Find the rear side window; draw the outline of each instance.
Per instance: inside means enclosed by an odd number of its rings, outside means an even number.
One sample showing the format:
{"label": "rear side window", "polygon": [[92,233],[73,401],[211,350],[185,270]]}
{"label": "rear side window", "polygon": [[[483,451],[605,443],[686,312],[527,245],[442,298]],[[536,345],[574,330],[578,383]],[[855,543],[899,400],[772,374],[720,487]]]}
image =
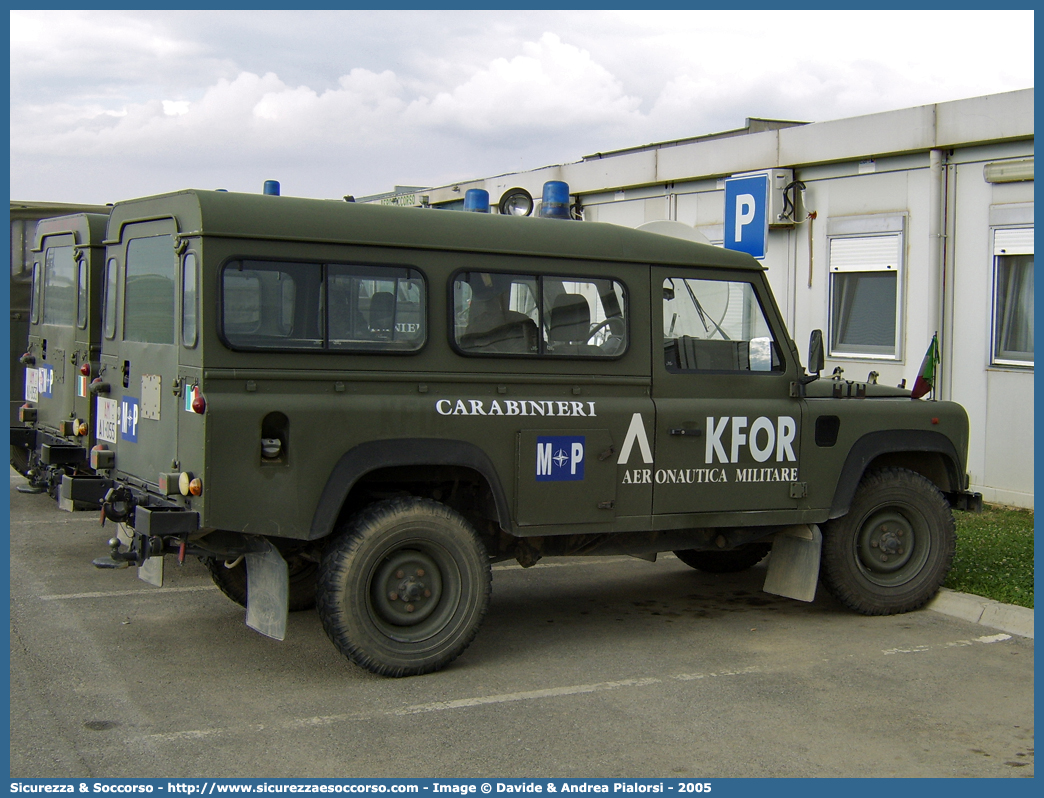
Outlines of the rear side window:
{"label": "rear side window", "polygon": [[174,344],[177,257],[170,234],[130,240],[127,250],[124,302],[124,340],[147,343]]}
{"label": "rear side window", "polygon": [[410,350],[417,349],[424,343],[424,285],[418,273],[410,269],[394,269],[347,265],[330,265],[328,271],[329,345],[331,349],[382,348]]}
{"label": "rear side window", "polygon": [[43,324],[72,326],[76,318],[77,295],[76,290],[76,271],[72,245],[61,247],[50,247],[46,250],[44,273]]}
{"label": "rear side window", "polygon": [[189,252],[184,257],[183,262],[182,285],[182,344],[187,347],[195,346],[197,338],[197,265],[196,254]]}
{"label": "rear side window", "polygon": [[103,333],[106,338],[111,339],[115,336],[117,299],[117,261],[113,258],[108,258],[105,269],[105,279],[103,299]]}
{"label": "rear side window", "polygon": [[489,355],[532,355],[552,357],[613,357],[623,353],[628,345],[624,286],[616,280],[555,276],[466,272],[457,275],[453,288],[455,345],[464,354]]}
{"label": "rear side window", "polygon": [[31,323],[35,324],[39,323],[40,310],[41,298],[40,300],[41,288],[41,268],[39,262],[34,262],[32,269],[32,283],[30,301],[30,317]]}
{"label": "rear side window", "polygon": [[76,294],[77,298],[76,309],[76,324],[78,328],[85,329],[87,325],[88,309],[88,298],[89,288],[88,265],[85,255],[77,263],[77,283]]}
{"label": "rear side window", "polygon": [[235,349],[286,349],[348,351],[415,351],[424,344],[426,333],[425,283],[419,272],[409,267],[393,267],[357,264],[334,264],[243,260],[227,263],[222,272],[222,329],[226,342]]}

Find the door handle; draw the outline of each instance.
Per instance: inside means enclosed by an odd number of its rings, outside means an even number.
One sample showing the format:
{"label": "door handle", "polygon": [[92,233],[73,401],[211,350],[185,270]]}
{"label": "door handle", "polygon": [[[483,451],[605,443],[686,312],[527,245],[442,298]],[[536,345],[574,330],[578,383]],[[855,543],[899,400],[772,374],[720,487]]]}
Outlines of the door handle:
{"label": "door handle", "polygon": [[702,435],[702,430],[689,428],[669,428],[669,434],[673,436],[683,436],[698,437]]}

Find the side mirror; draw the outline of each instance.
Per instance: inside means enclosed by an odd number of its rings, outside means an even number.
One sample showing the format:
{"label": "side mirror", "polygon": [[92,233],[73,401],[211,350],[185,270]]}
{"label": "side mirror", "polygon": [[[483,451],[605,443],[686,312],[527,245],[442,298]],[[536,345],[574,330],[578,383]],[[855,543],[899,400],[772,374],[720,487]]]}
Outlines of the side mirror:
{"label": "side mirror", "polygon": [[825,359],[824,350],[823,333],[821,329],[814,329],[810,335],[808,361],[808,373],[818,376],[825,366]]}

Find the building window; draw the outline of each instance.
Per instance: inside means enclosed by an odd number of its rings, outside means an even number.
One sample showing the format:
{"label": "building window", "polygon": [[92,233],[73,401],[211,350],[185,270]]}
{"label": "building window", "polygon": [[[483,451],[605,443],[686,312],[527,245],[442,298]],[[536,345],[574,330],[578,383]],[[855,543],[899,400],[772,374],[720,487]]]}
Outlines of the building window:
{"label": "building window", "polygon": [[898,358],[900,352],[902,284],[901,274],[902,258],[902,233],[887,233],[879,235],[833,237],[829,239],[830,303],[830,348],[832,356],[883,358]]}
{"label": "building window", "polygon": [[1033,262],[1033,227],[994,229],[993,340],[993,364],[1000,365],[1032,366],[1034,361],[1034,285]]}

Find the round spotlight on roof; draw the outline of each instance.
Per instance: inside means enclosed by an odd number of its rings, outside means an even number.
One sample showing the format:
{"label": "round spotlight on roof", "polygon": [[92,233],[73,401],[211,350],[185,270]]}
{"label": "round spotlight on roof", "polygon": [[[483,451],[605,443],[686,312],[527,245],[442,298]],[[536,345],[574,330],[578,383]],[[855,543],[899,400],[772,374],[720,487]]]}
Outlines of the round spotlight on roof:
{"label": "round spotlight on roof", "polygon": [[501,197],[498,207],[500,214],[505,215],[520,216],[524,217],[532,214],[534,206],[534,202],[531,194],[525,188],[512,188]]}

